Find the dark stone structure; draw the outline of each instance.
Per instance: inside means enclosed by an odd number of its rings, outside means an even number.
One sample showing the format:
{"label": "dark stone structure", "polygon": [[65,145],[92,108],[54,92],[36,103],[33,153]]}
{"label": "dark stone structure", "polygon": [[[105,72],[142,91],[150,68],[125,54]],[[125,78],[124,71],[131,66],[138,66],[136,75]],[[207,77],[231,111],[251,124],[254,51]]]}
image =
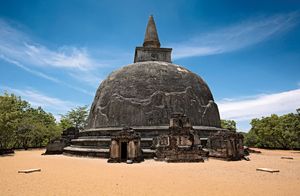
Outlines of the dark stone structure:
{"label": "dark stone structure", "polygon": [[124,129],[111,137],[110,153],[110,157],[108,161],[108,162],[112,163],[117,162],[126,162],[128,163],[139,162],[143,161],[142,152],[140,143],[141,139],[140,135],[130,128],[124,128]]}
{"label": "dark stone structure", "polygon": [[200,144],[200,140],[198,135],[194,132],[189,119],[183,114],[178,113],[172,115],[170,121],[170,125],[169,130],[171,132],[167,135],[161,135],[154,139],[154,149],[156,149],[156,160],[170,162],[202,162],[204,161],[203,157],[207,157],[208,155],[202,148]]}
{"label": "dark stone structure", "polygon": [[[138,146],[133,145],[134,149],[141,148],[143,158],[152,158],[156,156],[160,159],[163,156],[171,161],[201,160],[200,154],[202,142],[206,144],[210,135],[219,131],[229,131],[221,128],[219,112],[209,87],[201,77],[181,66],[177,65],[171,63],[171,48],[161,48],[160,43],[154,21],[152,16],[150,16],[146,31],[143,47],[137,47],[135,51],[134,63],[123,67],[113,72],[102,82],[97,91],[92,105],[88,119],[88,125],[84,130],[79,132],[79,137],[71,140],[71,145],[64,148],[64,154],[110,158],[111,162],[115,160],[120,161],[120,153],[122,153],[122,147],[118,149],[117,145],[122,145],[118,141],[122,135],[123,127],[131,127],[140,137]],[[175,118],[171,115],[178,112],[187,115],[189,125],[179,126],[175,126]],[[161,142],[166,135],[169,139],[169,146],[165,148],[160,144],[158,152],[153,146],[153,139],[161,136]],[[180,116],[179,119],[183,120],[187,117]],[[171,125],[168,124],[171,118]],[[186,135],[189,138],[183,139]],[[195,137],[190,141],[190,137]],[[186,142],[187,145],[182,145]]]}
{"label": "dark stone structure", "polygon": [[87,129],[93,129],[107,127],[140,126],[167,126],[172,113],[175,112],[180,112],[184,113],[191,118],[192,125],[198,125],[216,127],[220,127],[220,119],[217,106],[214,102],[212,95],[207,85],[201,78],[182,67],[169,63],[153,61],[151,62],[136,63],[125,67],[120,70],[116,71],[109,75],[108,79],[102,82],[97,92],[95,99],[91,108],[88,125]]}
{"label": "dark stone structure", "polygon": [[[143,47],[136,47],[135,63],[124,67],[110,74],[107,79],[103,81],[97,91],[91,109],[87,129],[94,129],[107,127],[142,126],[146,126],[150,127],[157,126],[167,126],[172,113],[175,112],[180,112],[189,116],[193,125],[198,126],[220,127],[220,120],[218,108],[214,101],[213,97],[209,88],[202,78],[183,67],[170,63],[171,59],[163,56],[171,56],[171,49],[161,48],[152,15],[150,17],[147,28]],[[156,59],[151,57],[157,56]]]}
{"label": "dark stone structure", "polygon": [[63,132],[60,139],[56,139],[51,141],[50,142],[46,147],[46,152],[44,153],[45,155],[50,154],[62,154],[65,147],[70,145],[71,144],[71,140],[78,138],[79,130],[74,127],[71,127],[67,129],[63,131]]}
{"label": "dark stone structure", "polygon": [[243,158],[244,156],[243,139],[243,135],[235,132],[230,131],[226,130],[228,131],[220,131],[211,135],[208,139],[208,142],[206,147],[209,151],[209,155],[212,157],[220,158],[228,160],[239,160]]}
{"label": "dark stone structure", "polygon": [[171,63],[171,53],[172,49],[170,48],[160,48],[160,44],[155,24],[154,20],[152,16],[150,16],[146,30],[144,42],[143,47],[136,47],[134,61],[134,63],[140,62],[151,61],[161,61]]}

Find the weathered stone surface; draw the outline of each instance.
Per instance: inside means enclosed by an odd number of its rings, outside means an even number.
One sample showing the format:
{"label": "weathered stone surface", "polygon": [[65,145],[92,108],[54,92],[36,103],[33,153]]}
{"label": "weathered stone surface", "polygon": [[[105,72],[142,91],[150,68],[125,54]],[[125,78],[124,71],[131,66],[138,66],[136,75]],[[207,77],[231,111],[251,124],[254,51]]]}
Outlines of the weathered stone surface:
{"label": "weathered stone surface", "polygon": [[133,129],[126,127],[128,128],[125,128],[121,131],[111,137],[110,152],[109,150],[110,157],[108,160],[109,163],[127,162],[128,163],[139,162],[143,161],[143,159],[141,147],[141,138],[139,134],[135,132],[134,131]]}
{"label": "weathered stone surface", "polygon": [[45,155],[58,154],[62,154],[66,146],[70,145],[71,140],[77,138],[79,133],[79,130],[73,127],[67,128],[69,129],[64,130],[61,136],[61,138],[51,141],[50,142],[46,147],[46,152],[44,153]]}
{"label": "weathered stone surface", "polygon": [[190,117],[191,123],[196,126],[207,126],[220,127],[220,119],[217,105],[215,103],[212,95],[207,85],[199,76],[180,66],[174,64],[163,62],[149,62],[136,63],[126,66],[110,74],[107,79],[103,81],[98,89],[89,114],[87,129],[102,127],[147,126],[155,126],[168,125],[172,113],[177,112],[183,113]]}
{"label": "weathered stone surface", "polygon": [[160,44],[159,40],[158,35],[153,17],[154,16],[150,16],[146,30],[143,46],[144,47],[136,47],[134,61],[134,63],[138,62],[153,61],[162,61],[171,63],[171,53],[172,49],[170,48],[160,48]]}
{"label": "weathered stone surface", "polygon": [[234,132],[227,130],[229,131],[219,131],[215,133],[214,133],[208,138],[208,142],[206,147],[209,149],[209,156],[219,158],[225,159],[230,161],[243,159],[242,158],[246,155],[244,153],[243,142],[243,138],[244,138],[242,134]]}
{"label": "weathered stone surface", "polygon": [[138,62],[153,61],[160,61],[167,62],[171,63],[171,53],[172,49],[170,48],[150,48],[140,47],[136,47],[134,61],[134,63]]}
{"label": "weathered stone surface", "polygon": [[151,15],[149,18],[146,30],[145,35],[143,46],[143,47],[160,48],[160,44],[156,27],[153,16]]}
{"label": "weathered stone surface", "polygon": [[68,146],[67,145],[67,142],[65,140],[61,139],[57,140],[54,140],[49,143],[46,147],[46,152],[44,153],[45,155],[58,154],[62,154],[63,152],[64,147]]}
{"label": "weathered stone surface", "polygon": [[277,172],[281,172],[277,169],[267,168],[257,168],[256,171],[260,171],[272,173]]}
{"label": "weathered stone surface", "polygon": [[37,172],[41,172],[41,169],[39,168],[35,168],[37,169],[31,169],[19,170],[18,173],[28,173]]}
{"label": "weathered stone surface", "polygon": [[156,149],[156,160],[160,161],[173,162],[202,162],[205,160],[202,158],[207,156],[207,152],[202,149],[198,135],[193,131],[192,126],[188,117],[179,113],[175,113],[177,114],[172,114],[172,118],[170,120],[170,128],[169,126],[170,133],[167,135],[161,135],[156,138],[153,143],[154,145],[154,149]]}

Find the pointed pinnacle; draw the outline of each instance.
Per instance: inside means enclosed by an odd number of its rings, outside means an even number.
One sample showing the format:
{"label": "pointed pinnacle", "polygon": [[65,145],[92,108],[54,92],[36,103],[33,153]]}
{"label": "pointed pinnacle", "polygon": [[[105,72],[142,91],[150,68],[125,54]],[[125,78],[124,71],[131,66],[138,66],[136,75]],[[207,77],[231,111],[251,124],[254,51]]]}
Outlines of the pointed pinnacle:
{"label": "pointed pinnacle", "polygon": [[147,26],[146,30],[145,35],[143,46],[146,47],[156,48],[160,48],[160,44],[157,31],[156,28],[156,26],[152,15],[150,15]]}

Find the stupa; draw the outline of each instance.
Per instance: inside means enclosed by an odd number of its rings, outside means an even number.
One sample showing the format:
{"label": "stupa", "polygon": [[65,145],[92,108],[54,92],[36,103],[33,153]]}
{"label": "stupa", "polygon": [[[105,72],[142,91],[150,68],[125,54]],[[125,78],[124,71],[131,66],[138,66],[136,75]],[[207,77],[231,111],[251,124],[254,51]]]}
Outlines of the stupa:
{"label": "stupa", "polygon": [[123,67],[111,73],[100,85],[97,91],[89,114],[87,127],[79,133],[78,139],[72,139],[70,146],[64,148],[64,153],[68,154],[101,157],[109,158],[110,147],[113,136],[128,126],[140,135],[140,145],[144,159],[155,156],[155,149],[153,149],[153,139],[161,135],[169,134],[169,124],[172,114],[177,113],[181,113],[187,116],[192,126],[193,131],[198,135],[201,141],[206,142],[208,136],[219,131],[224,131],[220,125],[220,117],[217,105],[208,86],[202,78],[184,67],[172,63],[171,54],[172,48],[161,48],[157,31],[153,16],[150,16],[146,30],[143,46],[135,49],[134,63]]}

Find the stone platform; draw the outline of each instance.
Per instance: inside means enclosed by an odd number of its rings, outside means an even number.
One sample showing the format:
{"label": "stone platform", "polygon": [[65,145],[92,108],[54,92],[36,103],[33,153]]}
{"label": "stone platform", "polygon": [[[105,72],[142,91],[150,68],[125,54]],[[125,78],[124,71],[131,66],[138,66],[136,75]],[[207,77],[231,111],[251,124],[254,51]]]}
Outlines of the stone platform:
{"label": "stone platform", "polygon": [[[102,158],[109,158],[109,150],[111,142],[111,136],[115,134],[123,129],[122,127],[109,127],[107,128],[101,128],[84,130],[79,133],[78,138],[70,140],[72,144],[64,148],[63,154],[73,156],[82,156]],[[133,130],[141,135],[141,146],[144,159],[155,157],[155,151],[152,147],[154,138],[160,135],[164,135],[169,133],[169,126],[168,125],[164,126],[146,126],[132,127]],[[214,133],[223,129],[218,128],[214,127],[198,126],[193,126],[193,128],[198,135],[202,138],[206,138],[212,133]]]}

